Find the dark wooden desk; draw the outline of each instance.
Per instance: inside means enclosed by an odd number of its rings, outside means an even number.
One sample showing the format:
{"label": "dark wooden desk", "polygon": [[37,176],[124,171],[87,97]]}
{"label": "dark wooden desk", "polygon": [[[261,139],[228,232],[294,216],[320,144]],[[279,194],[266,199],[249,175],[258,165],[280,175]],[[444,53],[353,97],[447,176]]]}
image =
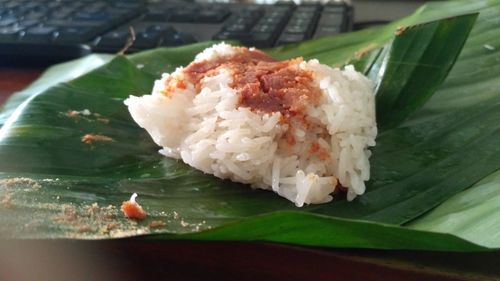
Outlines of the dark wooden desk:
{"label": "dark wooden desk", "polygon": [[[443,253],[400,251],[321,249],[266,243],[162,241],[127,239],[122,240],[98,241],[47,240],[37,241],[0,241],[0,280],[173,280],[367,280],[451,280],[498,280],[498,273],[488,274],[489,269],[498,267],[500,254],[495,252],[478,254],[460,253]],[[31,69],[0,68],[0,104],[14,92],[20,90],[36,79],[43,70],[35,68]],[[468,275],[479,271],[484,278]]]}
{"label": "dark wooden desk", "polygon": [[43,69],[37,68],[26,69],[20,68],[0,68],[0,105],[13,93],[22,89],[32,82],[38,78],[43,71]]}

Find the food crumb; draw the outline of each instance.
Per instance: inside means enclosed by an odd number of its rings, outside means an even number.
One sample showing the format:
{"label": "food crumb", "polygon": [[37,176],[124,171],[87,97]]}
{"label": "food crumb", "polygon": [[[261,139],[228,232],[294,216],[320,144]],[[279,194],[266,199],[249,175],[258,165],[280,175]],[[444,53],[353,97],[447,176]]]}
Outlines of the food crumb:
{"label": "food crumb", "polygon": [[81,139],[82,142],[87,144],[91,144],[94,142],[99,141],[112,142],[115,140],[112,138],[107,136],[95,134],[85,134]]}
{"label": "food crumb", "polygon": [[84,233],[91,232],[93,231],[91,227],[88,225],[81,225],[83,226],[79,226],[77,229],[77,232],[80,233]]}
{"label": "food crumb", "polygon": [[153,220],[155,221],[151,221],[149,225],[149,228],[161,228],[165,226],[167,224],[163,221],[159,220]]}
{"label": "food crumb", "polygon": [[117,225],[113,223],[108,223],[108,224],[102,227],[100,231],[101,233],[106,234],[111,233],[109,232],[117,227]]}
{"label": "food crumb", "polygon": [[408,31],[408,26],[401,26],[397,28],[394,34],[397,36],[399,36],[405,32],[407,29]]}
{"label": "food crumb", "polygon": [[495,50],[495,47],[491,45],[487,44],[484,44],[483,47],[488,50],[492,51]]}
{"label": "food crumb", "polygon": [[189,226],[189,223],[185,222],[182,218],[180,222],[180,223],[182,227],[186,227]]}
{"label": "food crumb", "polygon": [[175,211],[173,211],[174,218],[175,220],[179,219],[179,214]]}
{"label": "food crumb", "polygon": [[66,111],[65,115],[70,118],[73,118],[79,116],[79,112],[74,110],[71,110],[67,112]]}
{"label": "food crumb", "polygon": [[129,201],[124,201],[121,206],[121,210],[127,218],[139,220],[142,220],[146,218],[147,214],[142,207],[135,200],[136,196],[137,198],[137,193],[134,193],[131,197]]}
{"label": "food crumb", "polygon": [[87,109],[85,109],[81,111],[71,110],[68,111],[64,114],[68,117],[73,118],[81,116],[79,115],[90,116],[92,113]]}
{"label": "food crumb", "polygon": [[369,52],[376,48],[377,48],[378,45],[374,43],[372,43],[360,49],[361,50],[356,51],[354,55],[356,59],[360,59],[366,55]]}
{"label": "food crumb", "polygon": [[97,118],[97,122],[98,121],[104,124],[109,124],[110,120],[109,122],[109,119],[105,118]]}
{"label": "food crumb", "polygon": [[22,178],[14,178],[4,179],[0,180],[0,186],[3,186],[7,188],[12,188],[18,186],[28,186],[32,188],[33,189],[37,190],[41,188],[41,185],[36,181],[32,179],[28,178],[20,177]]}

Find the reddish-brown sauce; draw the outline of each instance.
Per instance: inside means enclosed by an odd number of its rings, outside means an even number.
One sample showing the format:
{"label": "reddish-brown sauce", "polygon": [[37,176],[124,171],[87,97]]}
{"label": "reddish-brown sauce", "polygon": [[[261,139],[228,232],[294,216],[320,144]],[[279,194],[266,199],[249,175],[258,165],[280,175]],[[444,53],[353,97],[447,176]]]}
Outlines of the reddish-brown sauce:
{"label": "reddish-brown sauce", "polygon": [[[302,58],[285,61],[279,61],[258,50],[243,48],[239,48],[237,54],[231,57],[221,58],[217,60],[192,63],[183,70],[187,79],[199,89],[201,79],[206,76],[214,75],[219,68],[223,67],[233,72],[233,82],[231,86],[239,92],[239,106],[246,107],[256,111],[269,113],[274,112],[281,112],[286,119],[293,116],[303,119],[304,108],[308,104],[318,104],[320,96],[320,91],[313,83],[313,73],[297,68],[296,64],[302,61]],[[167,87],[177,81],[167,81]]]}

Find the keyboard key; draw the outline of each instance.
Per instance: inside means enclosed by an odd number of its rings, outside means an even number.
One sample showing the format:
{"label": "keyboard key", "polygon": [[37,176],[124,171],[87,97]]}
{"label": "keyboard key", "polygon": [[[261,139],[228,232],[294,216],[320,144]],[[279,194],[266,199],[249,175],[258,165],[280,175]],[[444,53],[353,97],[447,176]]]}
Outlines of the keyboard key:
{"label": "keyboard key", "polygon": [[323,10],[324,13],[336,13],[340,14],[344,13],[344,12],[346,8],[344,5],[328,5],[324,7]]}
{"label": "keyboard key", "polygon": [[197,11],[193,9],[175,9],[171,14],[169,18],[169,21],[176,22],[190,22],[194,21],[197,16]]}
{"label": "keyboard key", "polygon": [[230,14],[229,10],[225,9],[214,9],[210,10],[204,10],[200,11],[198,15],[194,18],[194,22],[201,23],[219,23],[223,21]]}
{"label": "keyboard key", "polygon": [[9,27],[0,27],[0,42],[15,40],[18,38],[19,34],[19,32],[23,30],[24,29],[18,26],[11,26]]}
{"label": "keyboard key", "polygon": [[250,24],[231,24],[233,25],[226,26],[224,29],[225,31],[232,32],[245,32],[249,30],[251,26]]}
{"label": "keyboard key", "polygon": [[144,3],[140,2],[121,1],[117,1],[113,3],[113,6],[116,7],[126,9],[135,10],[140,9],[144,7]]}
{"label": "keyboard key", "polygon": [[238,40],[240,41],[246,39],[250,36],[249,33],[243,32],[230,32],[224,31],[214,35],[213,39],[216,40]]}
{"label": "keyboard key", "polygon": [[93,27],[97,28],[101,27],[106,26],[107,22],[105,21],[79,21],[81,22],[70,20],[49,20],[44,23],[49,26],[60,27],[76,27],[74,28],[83,27]]}
{"label": "keyboard key", "polygon": [[176,46],[186,44],[194,43],[196,42],[195,38],[191,35],[186,33],[174,32],[176,33],[165,35],[161,43],[161,46]]}
{"label": "keyboard key", "polygon": [[249,45],[259,48],[264,48],[271,47],[273,43],[273,37],[274,39],[273,33],[252,33],[249,41],[245,42]]}
{"label": "keyboard key", "polygon": [[104,12],[97,12],[93,13],[85,12],[78,12],[73,16],[73,20],[78,21],[109,21],[113,19],[113,16],[108,13]]}
{"label": "keyboard key", "polygon": [[281,16],[282,17],[273,17],[271,16],[267,17],[267,16],[261,19],[260,19],[258,23],[261,24],[278,25],[283,22],[284,22],[285,18]]}
{"label": "keyboard key", "polygon": [[306,39],[306,38],[305,34],[295,34],[283,33],[278,40],[277,45],[281,45],[285,44],[294,43],[300,42]]}
{"label": "keyboard key", "polygon": [[250,6],[240,13],[241,18],[242,17],[251,18],[256,19],[263,15],[264,11],[263,8],[262,8],[258,6]]}
{"label": "keyboard key", "polygon": [[64,5],[63,6],[59,6],[61,7],[53,10],[50,16],[53,17],[58,15],[62,15],[66,16],[72,14],[76,10],[75,8]]}
{"label": "keyboard key", "polygon": [[313,19],[315,15],[315,13],[313,12],[295,12],[292,17],[291,19],[294,20],[298,19],[309,20],[309,21]]}
{"label": "keyboard key", "polygon": [[144,20],[147,21],[159,21],[161,22],[166,21],[168,20],[170,16],[169,14],[162,11],[150,11],[144,16]]}
{"label": "keyboard key", "polygon": [[30,20],[35,20],[40,21],[45,18],[46,18],[46,13],[42,12],[38,12],[34,11],[27,14],[23,17],[23,19]]}
{"label": "keyboard key", "polygon": [[99,41],[97,46],[101,48],[122,48],[125,44],[127,41],[128,37],[130,37],[130,32],[127,30],[122,30],[118,31],[113,31],[108,33],[101,37]]}
{"label": "keyboard key", "polygon": [[160,33],[154,33],[140,32],[136,34],[136,38],[132,46],[134,48],[144,49],[153,48],[159,45],[160,37]]}
{"label": "keyboard key", "polygon": [[302,19],[298,18],[300,19],[291,19],[288,23],[288,25],[307,26],[309,26],[312,22],[312,20],[308,19]]}
{"label": "keyboard key", "polygon": [[6,27],[10,26],[18,22],[17,18],[11,17],[7,17],[9,18],[1,19],[0,22],[0,27]]}
{"label": "keyboard key", "polygon": [[343,18],[342,14],[334,13],[323,13],[318,23],[318,26],[338,26],[340,27],[343,23]]}
{"label": "keyboard key", "polygon": [[[204,39],[237,40],[249,46],[261,47],[270,47],[280,44],[299,42],[311,38],[314,33],[314,38],[340,33],[351,27],[352,16],[346,13],[351,11],[349,5],[337,4],[316,5],[285,3],[273,5],[248,4],[243,1],[237,4],[219,3],[197,3],[193,0],[186,3],[163,0],[0,0],[0,49],[5,42],[22,44],[26,42],[48,48],[52,45],[55,49],[61,50],[68,46],[82,46],[95,52],[116,52],[124,47],[130,35],[129,26],[134,26],[137,41],[128,50],[132,52],[159,46],[176,46],[196,42],[196,38]],[[178,30],[174,29],[172,23],[180,23],[175,25]]]}
{"label": "keyboard key", "polygon": [[20,38],[21,41],[26,42],[34,42],[47,43],[51,42],[54,36],[54,31],[55,33],[56,29],[57,28],[44,26],[41,26],[37,27],[33,27],[26,30],[24,35]]}
{"label": "keyboard key", "polygon": [[285,32],[290,33],[306,33],[309,27],[307,26],[309,25],[289,25],[285,28]]}
{"label": "keyboard key", "polygon": [[157,24],[155,25],[150,25],[145,28],[146,31],[150,33],[154,33],[152,32],[164,34],[167,33],[173,33],[177,31],[171,26],[169,25],[161,25]]}
{"label": "keyboard key", "polygon": [[[61,8],[63,4],[59,2],[47,2],[49,3],[45,3],[43,6],[39,6],[38,10],[39,9],[43,9],[43,7],[47,8],[51,10],[55,10]],[[37,10],[36,8],[35,10]]]}
{"label": "keyboard key", "polygon": [[26,28],[38,25],[40,24],[40,21],[36,20],[25,19],[21,20],[18,24],[18,25],[23,27]]}
{"label": "keyboard key", "polygon": [[257,24],[252,30],[252,32],[259,33],[274,33],[278,28],[278,26],[277,25],[263,24]]}
{"label": "keyboard key", "polygon": [[96,29],[88,27],[64,27],[59,29],[58,34],[55,41],[61,43],[83,43],[90,40],[97,35]]}
{"label": "keyboard key", "polygon": [[340,33],[341,32],[341,28],[338,26],[324,26],[322,27],[318,27],[314,35],[314,38],[324,37],[325,36],[336,35]]}

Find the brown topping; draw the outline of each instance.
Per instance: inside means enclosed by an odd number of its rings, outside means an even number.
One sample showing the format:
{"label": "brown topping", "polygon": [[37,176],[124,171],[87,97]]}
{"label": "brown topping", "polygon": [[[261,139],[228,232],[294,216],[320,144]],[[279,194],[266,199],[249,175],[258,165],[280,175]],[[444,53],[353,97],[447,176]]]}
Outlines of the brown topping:
{"label": "brown topping", "polygon": [[139,220],[144,220],[147,216],[147,214],[142,207],[136,201],[135,203],[135,198],[136,194],[135,193],[129,201],[124,201],[121,206],[121,210],[127,218]]}
{"label": "brown topping", "polygon": [[110,142],[114,141],[112,138],[107,136],[95,134],[85,134],[81,139],[81,141],[87,144],[91,144],[96,141],[101,141]]}
{"label": "brown topping", "polygon": [[[280,112],[287,118],[304,114],[305,106],[310,103],[315,104],[319,102],[320,96],[320,91],[313,83],[313,76],[311,72],[299,69],[296,65],[301,62],[303,58],[285,61],[279,61],[258,50],[243,48],[239,48],[235,56],[220,58],[213,61],[193,62],[184,69],[184,73],[189,81],[195,84],[196,88],[200,89],[200,82],[203,77],[214,75],[220,67],[231,70],[233,74],[233,82],[231,86],[239,92],[239,106],[250,108],[251,110],[269,113],[274,112]],[[168,95],[178,83],[176,77],[166,80],[166,94]]]}
{"label": "brown topping", "polygon": [[232,68],[231,66],[242,65],[255,65],[261,62],[277,62],[277,60],[260,51],[256,50],[252,50],[242,47],[238,49],[238,53],[231,57],[225,57],[214,61],[210,61],[194,62],[187,66],[184,71],[190,79],[194,84],[198,84],[201,79],[205,76],[211,74],[222,65],[226,65]]}

